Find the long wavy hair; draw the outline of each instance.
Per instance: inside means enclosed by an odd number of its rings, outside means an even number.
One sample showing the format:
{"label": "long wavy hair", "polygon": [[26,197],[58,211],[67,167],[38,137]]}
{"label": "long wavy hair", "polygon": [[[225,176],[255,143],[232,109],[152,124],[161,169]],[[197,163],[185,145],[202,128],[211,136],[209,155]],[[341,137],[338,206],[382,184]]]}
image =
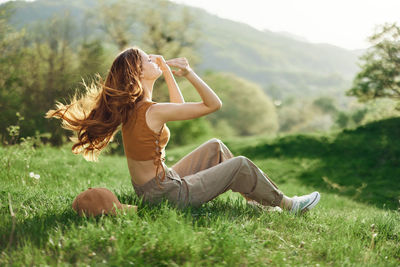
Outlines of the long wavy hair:
{"label": "long wavy hair", "polygon": [[85,159],[89,161],[97,161],[100,153],[114,137],[118,131],[121,124],[127,121],[130,110],[134,108],[136,101],[140,101],[143,97],[143,89],[139,78],[142,71],[142,62],[138,47],[131,47],[120,53],[114,60],[104,83],[99,74],[96,74],[96,80],[88,86],[83,80],[85,91],[81,96],[77,92],[72,98],[70,104],[65,105],[60,102],[56,101],[56,109],[49,110],[44,117],[49,118],[57,118],[62,120],[62,127],[75,133],[75,136],[69,138],[74,142],[72,148],[72,152],[76,154],[82,154]]}

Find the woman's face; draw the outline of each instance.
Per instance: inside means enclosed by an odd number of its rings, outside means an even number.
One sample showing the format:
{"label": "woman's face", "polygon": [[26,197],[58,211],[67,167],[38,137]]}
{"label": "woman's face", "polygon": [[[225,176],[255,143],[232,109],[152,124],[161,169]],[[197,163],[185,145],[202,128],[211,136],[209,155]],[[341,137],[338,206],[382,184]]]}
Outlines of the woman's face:
{"label": "woman's face", "polygon": [[141,50],[139,50],[142,57],[142,70],[141,79],[148,80],[154,80],[161,76],[162,72],[161,70],[154,60],[156,60],[152,56],[148,54]]}

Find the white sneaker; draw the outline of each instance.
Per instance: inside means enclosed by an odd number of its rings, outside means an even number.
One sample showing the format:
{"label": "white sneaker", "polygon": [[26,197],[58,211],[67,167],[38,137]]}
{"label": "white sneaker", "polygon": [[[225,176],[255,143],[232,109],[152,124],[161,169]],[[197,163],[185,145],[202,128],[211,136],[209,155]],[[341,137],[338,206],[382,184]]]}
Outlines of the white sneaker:
{"label": "white sneaker", "polygon": [[302,213],[303,213],[313,208],[318,203],[320,199],[320,193],[316,191],[310,194],[298,197],[299,196],[294,196],[292,199],[293,203],[290,212],[295,214]]}

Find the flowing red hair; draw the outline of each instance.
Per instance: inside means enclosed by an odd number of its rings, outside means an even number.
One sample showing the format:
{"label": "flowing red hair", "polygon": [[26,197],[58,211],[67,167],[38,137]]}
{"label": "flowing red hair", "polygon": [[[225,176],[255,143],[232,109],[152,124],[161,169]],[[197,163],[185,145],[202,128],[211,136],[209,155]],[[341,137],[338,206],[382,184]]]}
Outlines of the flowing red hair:
{"label": "flowing red hair", "polygon": [[45,118],[57,118],[62,120],[62,127],[75,133],[75,136],[70,138],[74,143],[72,147],[72,152],[76,154],[82,154],[85,159],[91,161],[97,161],[100,153],[114,137],[118,131],[121,124],[126,122],[128,118],[129,112],[134,106],[136,101],[140,101],[143,97],[143,90],[139,78],[142,71],[142,62],[141,55],[138,47],[132,47],[120,53],[114,60],[104,83],[99,73],[96,76],[96,81],[91,83],[89,87],[84,81],[83,84],[86,92],[79,96],[76,92],[71,100],[70,104],[65,105],[57,101],[56,104],[56,109],[47,111]]}

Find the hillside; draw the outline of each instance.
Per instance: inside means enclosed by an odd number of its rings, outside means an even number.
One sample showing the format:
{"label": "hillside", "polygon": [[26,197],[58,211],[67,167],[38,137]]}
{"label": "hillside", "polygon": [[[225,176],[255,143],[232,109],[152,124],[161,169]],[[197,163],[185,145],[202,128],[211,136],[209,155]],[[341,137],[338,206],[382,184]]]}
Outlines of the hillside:
{"label": "hillside", "polygon": [[[203,59],[202,68],[207,69],[231,71],[237,75],[244,77],[261,85],[265,91],[275,98],[283,98],[287,96],[293,96],[304,97],[320,95],[327,95],[340,97],[347,88],[351,79],[358,70],[357,63],[358,53],[327,44],[315,44],[299,41],[283,35],[268,31],[259,31],[248,25],[210,15],[205,12],[197,11],[197,16],[203,23],[204,41],[201,48]],[[274,91],[273,87],[278,87]]]}
{"label": "hillside", "polygon": [[[246,146],[236,152],[255,159],[275,158],[281,160],[295,162],[300,161],[301,172],[298,177],[302,184],[317,187],[323,190],[332,190],[337,193],[371,205],[395,209],[399,207],[400,189],[400,139],[400,118],[392,118],[367,124],[352,130],[345,130],[336,135],[288,135],[269,142],[259,142],[254,146]],[[303,168],[303,162],[307,168]]]}
{"label": "hillside", "polygon": [[[395,210],[398,206],[400,145],[398,141],[400,120],[396,118],[370,124],[353,130],[327,135],[294,135],[268,140],[258,137],[223,140],[235,154],[244,154],[250,158],[275,181],[281,190],[289,196],[305,194],[317,190],[321,192],[321,202],[304,216],[295,216],[286,212],[271,212],[258,206],[248,205],[240,194],[229,191],[198,208],[176,209],[168,201],[157,205],[150,205],[141,201],[132,188],[125,158],[118,156],[102,155],[98,163],[88,162],[81,157],[72,154],[69,146],[59,148],[40,146],[33,149],[29,141],[20,145],[0,148],[0,215],[2,219],[0,223],[0,265],[101,265],[124,266],[128,265],[151,266],[179,265],[280,266],[287,265],[316,266],[399,266],[400,214]],[[138,213],[120,215],[116,217],[79,218],[70,207],[76,195],[89,187],[108,187],[122,203],[138,205]],[[167,150],[167,165],[171,166],[199,144]],[[10,213],[11,209],[15,215],[14,224]],[[32,178],[31,173],[40,177]]]}
{"label": "hillside", "polygon": [[[350,81],[358,70],[356,63],[361,51],[352,51],[327,44],[314,44],[298,40],[285,33],[280,34],[266,30],[260,31],[246,24],[220,18],[199,8],[189,7],[198,22],[203,36],[199,42],[199,51],[202,61],[198,68],[200,70],[228,71],[257,83],[272,97],[280,99],[290,96],[305,97],[312,97],[320,95],[329,95],[338,98],[340,102],[346,101],[344,91],[351,85]],[[34,2],[15,2],[16,10],[12,20],[15,26],[19,28],[29,25],[36,21],[45,19],[55,14],[60,14],[68,10],[78,25],[82,22],[86,10],[94,6],[96,1],[91,0],[79,1],[75,0],[71,1],[63,0],[58,1],[38,0]],[[186,6],[173,3],[175,12]],[[92,34],[100,34],[97,28],[93,25]]]}

